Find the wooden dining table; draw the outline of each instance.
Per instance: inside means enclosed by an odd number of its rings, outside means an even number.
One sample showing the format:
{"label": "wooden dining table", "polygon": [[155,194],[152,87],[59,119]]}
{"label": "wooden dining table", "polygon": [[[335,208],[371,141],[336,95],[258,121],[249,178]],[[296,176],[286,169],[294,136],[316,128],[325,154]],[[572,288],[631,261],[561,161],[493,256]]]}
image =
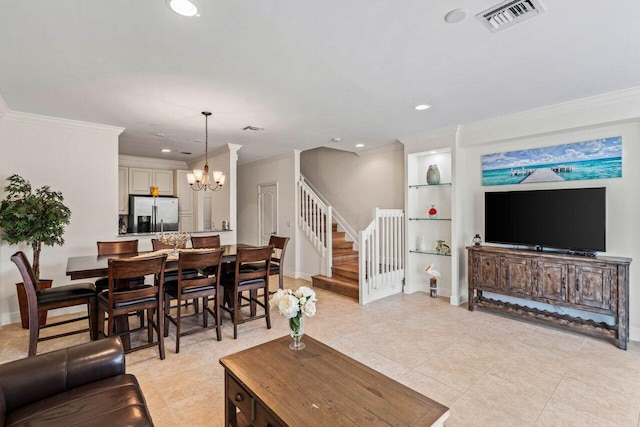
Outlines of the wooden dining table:
{"label": "wooden dining table", "polygon": [[[171,248],[158,251],[141,252],[113,255],[100,256],[98,255],[90,255],[69,257],[67,261],[66,273],[72,280],[98,278],[108,276],[108,259],[125,259],[134,257],[149,256],[162,253],[171,253]],[[246,247],[254,247],[253,245],[245,244],[239,244],[221,245],[224,250],[223,263],[234,263],[236,259],[237,248]],[[168,256],[165,271],[174,271],[178,269],[178,257],[174,256]],[[185,249],[189,251],[195,249]]]}
{"label": "wooden dining table", "polygon": [[[172,249],[163,249],[163,250],[100,256],[101,255],[92,255],[69,257],[67,261],[66,273],[72,280],[97,278],[108,276],[108,259],[128,259],[138,257],[142,257],[165,253],[169,255],[165,267],[165,271],[178,271],[178,256],[171,254]],[[223,260],[223,264],[231,264],[235,263],[238,248],[249,247],[254,247],[253,245],[245,244],[232,244],[228,245],[220,245],[224,249]],[[129,330],[127,316],[120,316],[116,321],[116,329],[122,331]],[[122,338],[125,349],[130,349],[130,339],[128,335],[123,335]],[[178,249],[178,253],[183,250],[187,251],[208,250],[207,249]]]}

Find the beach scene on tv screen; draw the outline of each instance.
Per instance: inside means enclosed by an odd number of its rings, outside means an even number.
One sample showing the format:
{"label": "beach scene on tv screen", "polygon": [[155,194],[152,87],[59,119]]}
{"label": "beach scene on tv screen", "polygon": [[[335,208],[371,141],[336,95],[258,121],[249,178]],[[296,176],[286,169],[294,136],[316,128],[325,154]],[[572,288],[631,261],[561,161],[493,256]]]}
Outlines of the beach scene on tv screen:
{"label": "beach scene on tv screen", "polygon": [[546,147],[482,155],[482,186],[535,183],[540,182],[567,181],[614,178],[622,178],[622,136],[612,137]]}

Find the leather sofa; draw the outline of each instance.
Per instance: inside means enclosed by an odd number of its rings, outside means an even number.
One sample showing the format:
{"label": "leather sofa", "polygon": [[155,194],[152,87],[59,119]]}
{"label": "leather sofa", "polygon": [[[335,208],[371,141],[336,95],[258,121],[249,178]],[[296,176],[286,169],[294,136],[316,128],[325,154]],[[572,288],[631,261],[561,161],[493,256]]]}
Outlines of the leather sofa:
{"label": "leather sofa", "polygon": [[125,360],[123,346],[118,336],[75,346],[0,365],[0,425],[7,426],[38,425],[55,426],[154,426],[141,389],[135,377],[125,373]]}

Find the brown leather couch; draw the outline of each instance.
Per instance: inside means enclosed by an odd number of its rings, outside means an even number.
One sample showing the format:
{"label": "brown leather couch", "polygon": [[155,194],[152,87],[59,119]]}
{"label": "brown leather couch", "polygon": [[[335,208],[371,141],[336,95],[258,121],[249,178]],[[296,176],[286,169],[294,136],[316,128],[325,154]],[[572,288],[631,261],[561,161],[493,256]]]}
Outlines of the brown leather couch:
{"label": "brown leather couch", "polygon": [[125,373],[124,351],[119,337],[113,337],[10,362],[0,366],[0,426],[39,426],[154,426],[139,384],[134,376]]}

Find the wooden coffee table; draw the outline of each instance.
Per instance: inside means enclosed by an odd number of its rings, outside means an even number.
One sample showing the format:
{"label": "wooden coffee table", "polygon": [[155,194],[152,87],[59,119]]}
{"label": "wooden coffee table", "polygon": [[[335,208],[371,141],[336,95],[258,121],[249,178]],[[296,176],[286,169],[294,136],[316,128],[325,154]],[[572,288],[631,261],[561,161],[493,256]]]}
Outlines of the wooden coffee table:
{"label": "wooden coffee table", "polygon": [[425,426],[442,426],[449,413],[448,408],[366,366],[305,334],[303,341],[306,345],[305,349],[298,351],[289,350],[290,337],[286,336],[222,358],[219,362],[225,367],[225,425],[282,426],[351,426],[355,425],[378,426],[384,425]]}

